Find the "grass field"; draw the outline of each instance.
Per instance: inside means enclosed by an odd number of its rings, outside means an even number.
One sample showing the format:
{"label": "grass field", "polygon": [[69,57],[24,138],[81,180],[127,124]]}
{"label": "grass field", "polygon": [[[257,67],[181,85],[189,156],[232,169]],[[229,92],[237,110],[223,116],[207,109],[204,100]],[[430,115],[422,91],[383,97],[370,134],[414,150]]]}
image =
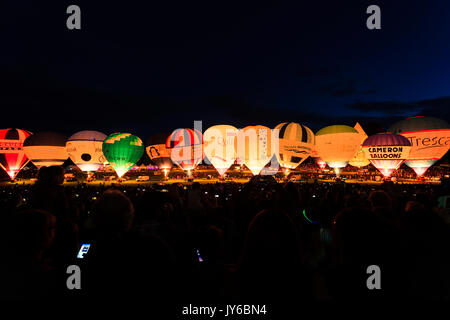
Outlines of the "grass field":
{"label": "grass field", "polygon": [[[227,183],[231,182],[236,183],[247,183],[250,179],[235,179],[227,181],[221,181],[218,179],[195,179],[189,182],[184,179],[171,179],[167,181],[156,180],[144,181],[129,180],[121,182],[113,181],[100,181],[86,182],[87,185],[96,186],[109,186],[113,185],[134,186],[142,186],[156,184],[173,184],[175,183],[187,185],[197,182],[201,184]],[[397,182],[400,184],[440,184],[440,181],[428,181],[424,182],[413,179],[401,179]],[[35,184],[34,180],[28,179],[30,180],[21,180],[14,182],[0,182],[0,186],[28,185]],[[371,184],[376,185],[383,183],[383,181],[364,181],[347,179],[349,180],[344,180],[345,183]],[[74,186],[85,181],[81,181],[68,182],[64,182],[64,185],[69,186]],[[296,181],[296,183],[313,183],[313,180],[302,180],[300,181]],[[326,182],[330,183],[335,181],[333,180],[318,179],[318,182]]]}

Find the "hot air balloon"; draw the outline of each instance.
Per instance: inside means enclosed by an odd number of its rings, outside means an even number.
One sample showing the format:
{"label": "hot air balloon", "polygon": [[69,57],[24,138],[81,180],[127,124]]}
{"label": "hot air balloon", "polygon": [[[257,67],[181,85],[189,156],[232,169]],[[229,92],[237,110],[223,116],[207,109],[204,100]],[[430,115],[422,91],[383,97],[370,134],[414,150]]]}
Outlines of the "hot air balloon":
{"label": "hot air balloon", "polygon": [[66,148],[69,156],[74,163],[84,172],[95,171],[102,167],[106,160],[103,154],[102,145],[107,135],[97,131],[81,131],[72,135],[66,142]]}
{"label": "hot air balloon", "polygon": [[29,160],[26,156],[23,150],[23,143],[26,138],[32,134],[25,130],[12,128],[0,130],[0,165],[6,172],[12,180],[14,180],[19,171],[24,167]]}
{"label": "hot air balloon", "polygon": [[357,124],[353,127],[357,130],[360,135],[360,138],[361,144],[356,154],[349,162],[350,165],[360,168],[366,166],[370,164],[370,162],[366,157],[362,149],[362,144],[368,136],[367,135],[359,123],[355,123]]}
{"label": "hot air balloon", "polygon": [[373,165],[382,173],[384,177],[389,177],[395,169],[396,170],[407,159],[411,149],[411,144],[408,139],[401,135],[390,133],[379,133],[369,137],[364,141],[362,148],[366,156]]}
{"label": "hot air balloon", "polygon": [[169,150],[172,162],[178,165],[182,170],[186,170],[189,176],[193,169],[203,160],[203,137],[201,132],[195,129],[180,128],[173,131],[166,141],[166,148]]}
{"label": "hot air balloon", "polygon": [[271,159],[277,146],[272,145],[276,138],[270,128],[260,125],[255,126],[248,126],[242,129],[238,133],[238,146],[237,150],[239,159],[241,159],[248,168],[254,175],[258,175],[264,167]]}
{"label": "hot air balloon", "polygon": [[106,159],[116,172],[120,179],[126,172],[136,164],[142,156],[144,152],[144,147],[140,138],[129,133],[115,133],[108,136],[103,142],[102,149]]}
{"label": "hot air balloon", "polygon": [[230,125],[216,125],[209,128],[205,131],[203,136],[204,142],[204,152],[206,157],[219,173],[221,177],[236,160],[237,156],[237,141],[238,129]]}
{"label": "hot air balloon", "polygon": [[160,168],[166,171],[171,169],[173,165],[170,157],[170,153],[166,146],[167,138],[170,134],[160,133],[152,136],[147,140],[147,144],[146,151],[149,157],[154,164]]}
{"label": "hot air balloon", "polygon": [[294,169],[298,166],[311,155],[314,147],[314,134],[312,130],[305,126],[294,122],[284,123],[278,124],[275,128],[278,132],[278,137],[279,151],[276,155],[277,159],[281,166],[287,169]]}
{"label": "hot air balloon", "polygon": [[36,167],[39,168],[46,166],[62,165],[67,160],[68,156],[66,149],[66,139],[62,134],[51,132],[40,132],[27,137],[24,142],[23,147],[25,154]]}
{"label": "hot air balloon", "polygon": [[321,129],[316,134],[316,149],[320,158],[327,163],[327,165],[334,169],[337,175],[339,176],[341,167],[343,169],[354,156],[358,150],[360,143],[360,136],[357,130],[347,125],[332,125]]}
{"label": "hot air balloon", "polygon": [[411,151],[405,164],[414,170],[418,176],[423,175],[429,167],[446,154],[450,146],[450,126],[446,121],[432,117],[416,116],[418,117],[411,117],[393,124],[388,130],[390,132],[400,134],[409,139],[412,145]]}

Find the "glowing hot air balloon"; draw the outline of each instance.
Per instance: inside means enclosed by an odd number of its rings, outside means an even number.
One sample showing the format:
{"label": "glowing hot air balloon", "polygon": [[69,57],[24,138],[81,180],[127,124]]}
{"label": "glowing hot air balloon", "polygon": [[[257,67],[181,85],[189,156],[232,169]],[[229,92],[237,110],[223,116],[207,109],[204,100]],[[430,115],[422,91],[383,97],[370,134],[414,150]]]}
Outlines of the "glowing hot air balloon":
{"label": "glowing hot air balloon", "polygon": [[160,134],[156,134],[152,136],[147,140],[147,144],[146,151],[151,161],[157,166],[162,169],[166,172],[171,169],[173,165],[170,156],[170,151],[166,147],[166,141],[169,134],[161,133]]}
{"label": "glowing hot air balloon", "polygon": [[332,125],[321,129],[316,134],[316,149],[320,158],[327,163],[327,165],[334,169],[337,175],[340,173],[340,169],[345,167],[349,161],[353,158],[357,151],[360,144],[360,136],[357,130],[349,126],[343,125]]}
{"label": "glowing hot air balloon", "polygon": [[137,163],[144,153],[144,147],[140,138],[129,133],[115,133],[108,136],[103,142],[102,146],[103,154],[105,155],[106,159],[114,169],[119,177],[121,177],[131,168]]}
{"label": "glowing hot air balloon", "polygon": [[411,149],[411,144],[409,140],[401,135],[389,133],[378,133],[380,134],[373,135],[367,138],[363,143],[362,148],[366,156],[373,165],[382,173],[384,177],[389,177],[395,169],[396,170],[408,157]]}
{"label": "glowing hot air balloon", "polygon": [[254,175],[258,175],[264,167],[271,159],[275,152],[277,145],[273,145],[278,141],[270,128],[258,125],[259,126],[248,126],[240,130],[238,134],[238,157],[248,168]]}
{"label": "glowing hot air balloon", "polygon": [[24,167],[29,160],[26,156],[23,150],[23,143],[26,138],[32,134],[25,130],[18,129],[12,128],[14,129],[6,129],[0,130],[0,165],[6,172],[12,180],[14,180],[19,171]]}
{"label": "glowing hot air balloon", "polygon": [[314,134],[312,130],[307,127],[297,123],[292,122],[290,123],[282,123],[276,126],[274,130],[278,130],[278,137],[279,151],[276,155],[278,161],[282,167],[289,169],[294,169],[298,166],[311,155],[314,147]]}
{"label": "glowing hot air balloon", "polygon": [[356,154],[349,162],[350,165],[360,168],[366,166],[370,164],[370,162],[366,157],[362,149],[362,144],[368,136],[367,135],[359,123],[355,123],[357,124],[353,127],[357,130],[360,135],[360,138],[361,144]]}
{"label": "glowing hot air balloon", "polygon": [[430,167],[437,161],[444,156],[449,149],[450,145],[450,127],[447,122],[438,118],[418,116],[419,117],[411,117],[393,124],[388,130],[390,132],[399,134],[409,139],[412,145],[410,154],[405,164],[414,170],[418,176],[423,175],[429,167]]}
{"label": "glowing hot air balloon", "polygon": [[66,149],[66,138],[60,134],[52,132],[40,132],[27,137],[24,142],[23,147],[25,154],[36,167],[40,168],[46,166],[62,165],[68,158],[68,155]]}
{"label": "glowing hot air balloon", "polygon": [[237,141],[238,129],[230,125],[217,125],[209,128],[205,131],[203,136],[204,142],[204,152],[206,157],[219,173],[221,177],[236,160],[237,156]]}
{"label": "glowing hot air balloon", "polygon": [[71,159],[81,170],[86,172],[95,171],[102,167],[106,160],[103,154],[102,145],[107,135],[97,131],[81,131],[69,137],[66,143],[66,147],[68,154]]}
{"label": "glowing hot air balloon", "polygon": [[175,129],[166,141],[166,148],[169,150],[172,162],[178,165],[182,170],[186,170],[189,176],[193,169],[203,160],[203,137],[201,132],[195,129]]}

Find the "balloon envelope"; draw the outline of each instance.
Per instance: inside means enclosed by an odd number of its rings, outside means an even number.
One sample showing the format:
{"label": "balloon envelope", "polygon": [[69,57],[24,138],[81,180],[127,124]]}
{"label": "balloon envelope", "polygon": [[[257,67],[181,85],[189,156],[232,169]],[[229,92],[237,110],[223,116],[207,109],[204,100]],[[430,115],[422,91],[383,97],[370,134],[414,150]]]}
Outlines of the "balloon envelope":
{"label": "balloon envelope", "polygon": [[173,131],[166,141],[166,147],[169,151],[172,162],[178,165],[182,170],[192,170],[203,160],[203,137],[201,132],[195,129],[181,128]]}
{"label": "balloon envelope", "polygon": [[173,164],[170,158],[170,151],[166,147],[166,142],[169,134],[164,133],[160,133],[152,136],[147,140],[147,144],[146,151],[151,161],[157,166],[162,169],[172,169]]}
{"label": "balloon envelope", "polygon": [[103,142],[107,135],[97,131],[80,131],[69,137],[66,143],[66,148],[69,156],[74,163],[83,171],[95,171],[102,167],[106,159],[104,156],[102,149]]}
{"label": "balloon envelope", "polygon": [[361,145],[360,145],[356,154],[355,155],[349,162],[350,165],[354,166],[359,168],[370,164],[370,162],[366,157],[362,149],[362,144],[368,136],[367,135],[359,123],[357,123],[354,127],[355,130],[357,130],[360,136]]}
{"label": "balloon envelope", "polygon": [[51,132],[41,132],[29,136],[24,140],[23,149],[25,154],[36,167],[40,168],[46,166],[62,165],[67,160],[68,156],[66,148],[66,139],[62,134]]}
{"label": "balloon envelope", "polygon": [[24,140],[32,134],[28,131],[20,129],[10,128],[6,129],[0,130],[0,166],[4,169],[11,179],[14,179],[18,173],[26,164],[29,161],[25,154],[23,150],[23,146]]}
{"label": "balloon envelope", "polygon": [[115,133],[110,135],[103,141],[102,148],[104,154],[107,160],[114,169],[119,177],[121,177],[132,167],[137,163],[144,153],[144,147],[140,138],[129,133]]}
{"label": "balloon envelope", "polygon": [[354,156],[358,150],[360,143],[360,136],[357,130],[349,126],[343,125],[334,125],[323,128],[316,133],[316,149],[319,156],[326,164],[332,168],[337,169],[345,167],[347,164]]}
{"label": "balloon envelope", "polygon": [[393,124],[388,130],[390,132],[399,134],[409,139],[412,145],[410,154],[405,164],[414,170],[418,176],[423,175],[429,167],[433,165],[437,161],[444,156],[449,149],[450,145],[450,125],[444,120],[432,117],[425,117],[419,116],[417,117],[411,117]]}
{"label": "balloon envelope", "polygon": [[276,155],[278,161],[283,168],[294,169],[310,156],[314,147],[314,133],[307,127],[294,122],[289,123],[282,123],[276,126],[274,130],[278,130],[278,137],[279,151]]}
{"label": "balloon envelope", "polygon": [[275,150],[275,146],[273,146],[273,142],[276,138],[270,128],[258,125],[259,126],[248,126],[240,130],[238,134],[238,157],[249,169],[254,175],[258,175],[267,163],[271,160]]}
{"label": "balloon envelope", "polygon": [[411,148],[411,144],[408,139],[398,134],[386,133],[378,133],[380,134],[373,135],[367,138],[362,145],[363,150],[366,156],[373,165],[386,177],[390,176],[394,170],[395,170],[408,158]]}
{"label": "balloon envelope", "polygon": [[237,141],[238,129],[230,125],[216,125],[209,128],[205,131],[203,136],[204,144],[204,153],[207,158],[220,174],[222,176],[236,160],[237,156]]}

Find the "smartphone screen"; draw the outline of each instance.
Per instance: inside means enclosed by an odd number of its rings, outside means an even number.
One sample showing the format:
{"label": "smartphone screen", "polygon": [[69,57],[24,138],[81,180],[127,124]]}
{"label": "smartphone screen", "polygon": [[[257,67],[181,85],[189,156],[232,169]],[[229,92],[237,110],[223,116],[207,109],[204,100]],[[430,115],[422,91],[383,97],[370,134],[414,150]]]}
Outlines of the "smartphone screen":
{"label": "smartphone screen", "polygon": [[77,258],[82,259],[84,258],[84,256],[88,251],[90,247],[90,244],[82,244],[80,249],[77,255]]}

